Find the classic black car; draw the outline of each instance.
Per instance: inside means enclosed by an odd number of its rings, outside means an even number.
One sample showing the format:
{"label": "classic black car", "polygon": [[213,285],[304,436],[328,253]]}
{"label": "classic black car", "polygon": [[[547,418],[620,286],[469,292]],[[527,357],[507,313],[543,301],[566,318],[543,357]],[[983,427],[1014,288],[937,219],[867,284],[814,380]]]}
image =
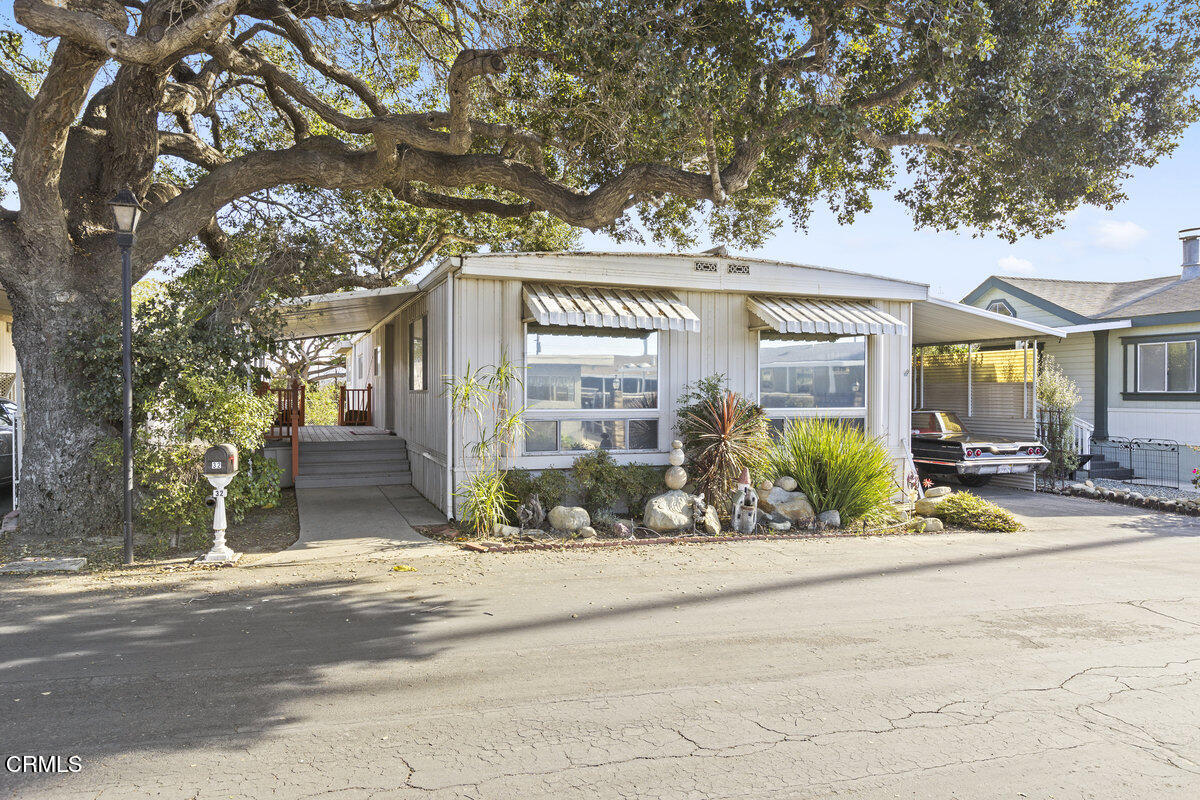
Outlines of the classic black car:
{"label": "classic black car", "polygon": [[913,459],[921,475],[955,475],[962,484],[971,487],[983,486],[996,474],[1038,473],[1042,471],[1050,464],[1045,446],[1037,439],[1019,440],[997,436],[976,436],[967,431],[955,413],[936,410],[913,411],[911,432]]}

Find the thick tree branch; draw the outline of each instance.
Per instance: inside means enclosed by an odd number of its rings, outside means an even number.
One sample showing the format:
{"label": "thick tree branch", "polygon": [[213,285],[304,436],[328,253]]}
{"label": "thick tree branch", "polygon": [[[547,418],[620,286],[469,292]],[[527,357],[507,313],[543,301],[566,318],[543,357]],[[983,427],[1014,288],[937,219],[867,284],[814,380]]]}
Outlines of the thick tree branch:
{"label": "thick tree branch", "polygon": [[33,104],[33,100],[19,83],[8,71],[0,69],[0,131],[14,146],[18,145],[31,108]]}
{"label": "thick tree branch", "polygon": [[855,137],[868,146],[880,149],[888,149],[904,146],[918,146],[933,150],[954,151],[967,151],[971,149],[969,144],[941,138],[933,134],[919,133],[897,134],[879,134],[868,130],[862,129],[854,132]]}
{"label": "thick tree branch", "polygon": [[211,170],[229,160],[224,154],[211,146],[197,135],[160,130],[158,134],[159,148],[163,155],[174,156]]}
{"label": "thick tree branch", "polygon": [[237,0],[214,0],[165,30],[156,25],[145,35],[129,35],[111,19],[104,18],[95,13],[66,8],[38,0],[14,0],[14,12],[16,20],[31,31],[47,37],[58,37],[91,51],[105,54],[123,63],[153,65],[212,37],[214,32],[229,21],[237,10]]}

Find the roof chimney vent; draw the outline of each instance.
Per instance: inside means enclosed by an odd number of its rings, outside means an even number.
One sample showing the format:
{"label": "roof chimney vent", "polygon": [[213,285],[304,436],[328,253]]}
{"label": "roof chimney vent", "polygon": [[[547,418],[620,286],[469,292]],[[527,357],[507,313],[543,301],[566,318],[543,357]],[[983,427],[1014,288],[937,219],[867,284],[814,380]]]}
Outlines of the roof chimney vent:
{"label": "roof chimney vent", "polygon": [[1188,280],[1200,277],[1200,228],[1191,228],[1179,231],[1179,237],[1182,242],[1182,280]]}

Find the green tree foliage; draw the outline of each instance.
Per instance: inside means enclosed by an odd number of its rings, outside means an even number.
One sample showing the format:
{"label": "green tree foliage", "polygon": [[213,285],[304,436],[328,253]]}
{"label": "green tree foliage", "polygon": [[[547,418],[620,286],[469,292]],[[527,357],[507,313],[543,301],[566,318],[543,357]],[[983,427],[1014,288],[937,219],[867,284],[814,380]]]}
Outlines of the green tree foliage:
{"label": "green tree foliage", "polygon": [[[226,442],[238,446],[241,459],[240,473],[228,489],[227,512],[236,522],[252,507],[274,505],[278,498],[280,469],[257,452],[276,409],[273,396],[260,396],[253,390],[265,373],[251,366],[258,354],[270,351],[277,320],[266,306],[275,296],[270,292],[249,295],[242,261],[205,261],[174,280],[139,282],[135,296],[134,358],[135,473],[138,490],[136,508],[140,526],[175,539],[182,532],[204,537],[211,511],[202,504],[211,489],[199,470],[205,447]],[[105,468],[120,474],[121,342],[118,327],[106,323],[97,331],[81,331],[76,346],[87,377],[81,402],[96,417],[107,421],[111,435],[99,443],[94,456]]]}

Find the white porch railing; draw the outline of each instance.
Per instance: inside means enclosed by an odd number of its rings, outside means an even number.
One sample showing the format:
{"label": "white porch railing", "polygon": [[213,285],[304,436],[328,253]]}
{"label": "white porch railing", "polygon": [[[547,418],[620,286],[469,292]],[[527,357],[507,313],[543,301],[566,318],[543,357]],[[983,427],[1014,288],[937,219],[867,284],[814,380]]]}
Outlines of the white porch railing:
{"label": "white porch railing", "polygon": [[[1095,425],[1077,417],[1072,420],[1071,435],[1073,446],[1073,452],[1080,456],[1089,455],[1091,451],[1091,440]],[[1039,421],[1037,435],[1044,440],[1046,436],[1043,423]]]}

